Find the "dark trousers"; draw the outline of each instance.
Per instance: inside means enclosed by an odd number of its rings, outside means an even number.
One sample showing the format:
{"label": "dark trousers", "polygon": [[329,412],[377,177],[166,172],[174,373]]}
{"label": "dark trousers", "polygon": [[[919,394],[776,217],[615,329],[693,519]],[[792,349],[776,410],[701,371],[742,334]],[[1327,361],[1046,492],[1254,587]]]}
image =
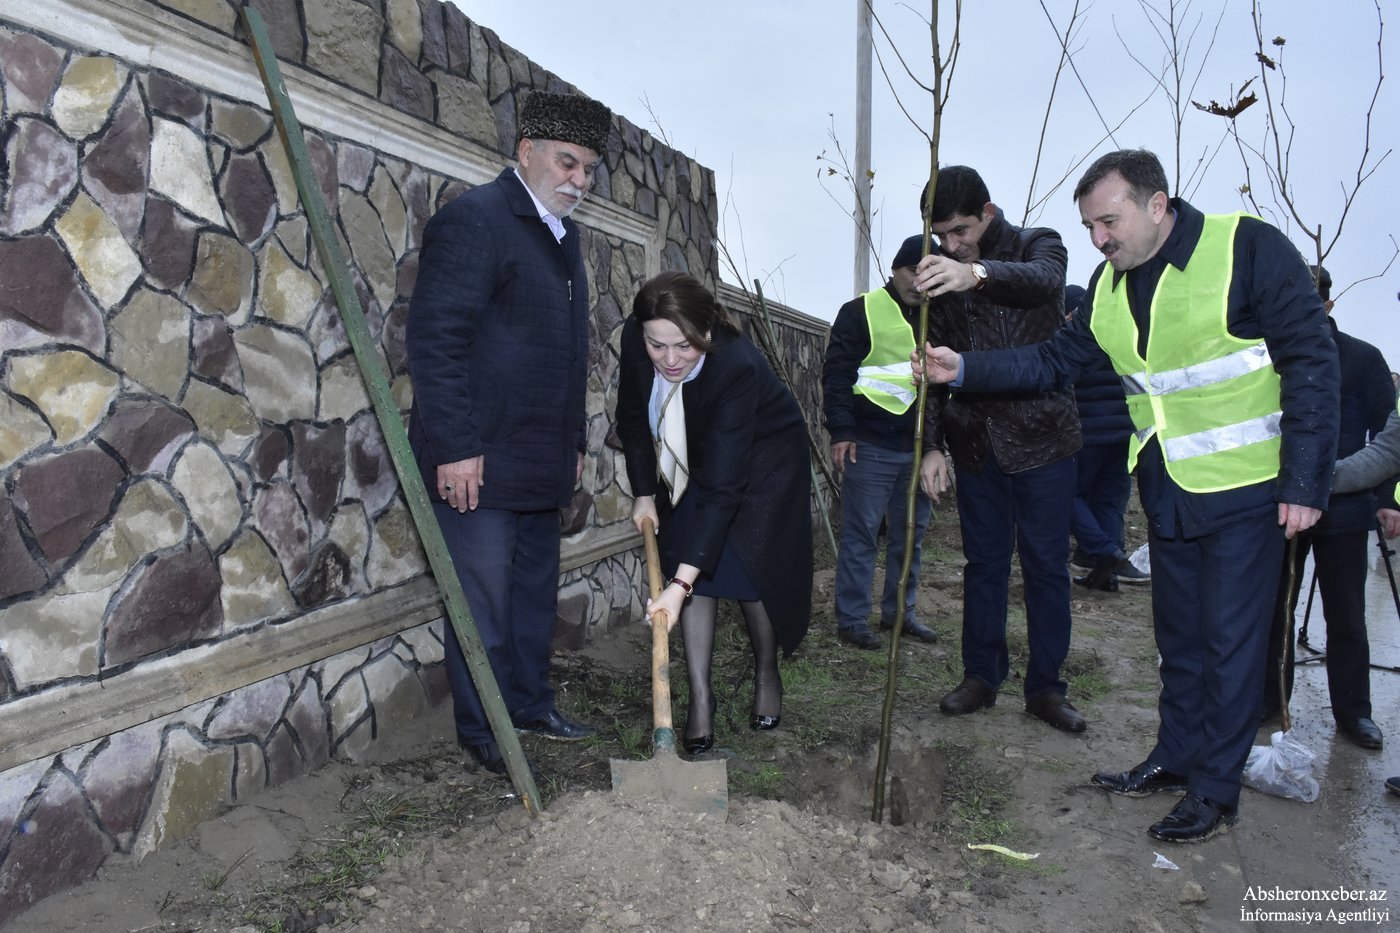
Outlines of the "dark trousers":
{"label": "dark trousers", "polygon": [[[1286,592],[1286,577],[1280,581],[1279,602],[1291,596],[1293,606],[1307,599],[1305,563],[1311,549],[1326,628],[1326,665],[1333,716],[1337,723],[1372,717],[1369,683],[1370,658],[1365,613],[1365,592],[1368,569],[1367,530],[1323,535],[1306,534],[1299,537],[1292,592]],[[1294,640],[1286,637],[1278,624],[1272,628],[1265,668],[1264,707],[1271,712],[1279,707],[1279,654],[1286,654],[1284,665],[1285,687],[1290,697],[1293,683]]]}
{"label": "dark trousers", "polygon": [[1258,728],[1263,669],[1285,541],[1276,513],[1271,511],[1208,535],[1189,539],[1168,539],[1149,534],[1152,576],[1154,629],[1161,659],[1158,742],[1147,760],[1188,777],[1188,790],[1226,806],[1238,803],[1241,773]]}
{"label": "dark trousers", "polygon": [[[560,550],[560,523],[558,511],[525,512],[485,509],[460,513],[440,501],[434,508],[471,612],[507,710],[518,723],[542,719],[554,706],[554,693],[548,678],[551,643],[556,621]],[[453,699],[458,741],[477,745],[494,739],[453,627],[445,622],[445,664]]]}
{"label": "dark trousers", "polygon": [[1063,695],[1067,688],[1059,673],[1069,647],[1071,631],[1069,577],[1066,569],[1072,500],[1066,492],[1075,486],[1075,459],[1071,457],[1013,474],[1004,473],[991,455],[979,474],[956,468],[957,497],[965,561],[962,645],[964,676],[975,678],[997,689],[1010,672],[1006,633],[1009,582],[1013,550],[1019,552],[1024,585],[1029,653],[1023,692],[1027,698],[1053,691]]}
{"label": "dark trousers", "polygon": [[1077,455],[1077,486],[1071,522],[1071,527],[1078,549],[1090,560],[1121,554],[1124,548],[1124,517],[1131,487],[1127,466],[1127,439],[1121,443],[1084,446]]}

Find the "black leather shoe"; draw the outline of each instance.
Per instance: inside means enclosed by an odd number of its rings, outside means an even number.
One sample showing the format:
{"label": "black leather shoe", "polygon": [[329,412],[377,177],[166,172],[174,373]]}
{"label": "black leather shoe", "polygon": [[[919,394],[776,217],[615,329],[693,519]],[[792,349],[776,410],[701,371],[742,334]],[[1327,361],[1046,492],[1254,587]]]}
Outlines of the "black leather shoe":
{"label": "black leather shoe", "polygon": [[[906,621],[903,627],[902,634],[928,644],[938,643],[938,636],[935,630],[917,621]],[[893,623],[887,625],[882,622],[881,629],[888,631],[893,629]]]}
{"label": "black leather shoe", "polygon": [[1064,696],[1052,691],[1026,700],[1026,712],[1058,729],[1069,732],[1083,732],[1086,728],[1086,722],[1083,717]]}
{"label": "black leather shoe", "polygon": [[753,730],[764,731],[776,729],[780,725],[781,719],[781,715],[772,716],[753,714],[750,719],[750,725]]}
{"label": "black leather shoe", "polygon": [[941,712],[948,715],[959,715],[972,713],[996,705],[996,691],[988,685],[974,678],[966,677],[961,684],[941,699],[939,707]]}
{"label": "black leather shoe", "polygon": [[862,626],[838,629],[838,640],[865,650],[877,650],[881,648],[882,642],[868,627]]}
{"label": "black leather shoe", "polygon": [[1392,776],[1385,780],[1384,785],[1388,791],[1399,796],[1400,796],[1400,776]]}
{"label": "black leather shoe", "polygon": [[1160,792],[1184,792],[1188,781],[1185,776],[1168,771],[1161,766],[1145,761],[1126,772],[1118,773],[1101,772],[1094,774],[1091,780],[1092,784],[1120,795],[1132,797],[1141,797]]}
{"label": "black leather shoe", "polygon": [[1219,804],[1193,793],[1188,793],[1164,819],[1152,825],[1147,832],[1158,840],[1180,843],[1201,842],[1235,825],[1238,819],[1238,807]]}
{"label": "black leather shoe", "polygon": [[1361,717],[1354,720],[1340,721],[1336,724],[1338,731],[1345,735],[1361,748],[1376,750],[1383,749],[1383,736],[1381,731],[1371,718]]}
{"label": "black leather shoe", "polygon": [[507,775],[507,769],[506,764],[497,744],[494,740],[478,744],[459,743],[474,763],[476,767],[497,775]]}
{"label": "black leather shoe", "polygon": [[[493,741],[477,744],[459,742],[459,746],[465,750],[477,769],[486,771],[494,775],[507,776],[508,770],[497,743]],[[533,762],[527,757],[525,761],[531,775],[538,784],[543,778]]]}
{"label": "black leather shoe", "polygon": [[590,737],[596,733],[596,728],[570,722],[556,709],[552,709],[544,718],[528,723],[515,723],[517,733],[526,733],[560,741],[579,741]]}

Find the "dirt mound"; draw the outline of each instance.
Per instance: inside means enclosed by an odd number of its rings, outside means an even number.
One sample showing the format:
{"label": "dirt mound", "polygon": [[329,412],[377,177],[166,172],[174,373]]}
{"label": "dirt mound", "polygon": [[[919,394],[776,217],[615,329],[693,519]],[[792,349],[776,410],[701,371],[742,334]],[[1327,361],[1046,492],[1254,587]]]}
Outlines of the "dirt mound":
{"label": "dirt mound", "polygon": [[407,929],[537,931],[573,929],[595,933],[619,929],[685,929],[742,930],[795,928],[893,930],[933,924],[944,902],[932,862],[910,855],[895,829],[867,824],[857,827],[773,801],[743,801],[731,807],[727,821],[627,805],[605,792],[590,792],[560,801],[540,821],[528,822],[516,812],[493,826],[500,833],[463,832],[392,860],[375,884],[374,905],[356,929],[394,931]]}
{"label": "dirt mound", "polygon": [[[956,552],[956,521],[942,517],[926,544],[919,613],[944,636],[939,644],[902,643],[884,820],[871,822],[873,774],[888,655],[839,645],[830,613],[832,570],[818,571],[812,633],[784,668],[783,728],[759,734],[748,728],[752,668],[742,624],[732,620],[716,637],[717,749],[726,761],[730,798],[724,821],[659,807],[638,808],[611,791],[609,760],[651,758],[646,632],[638,625],[555,661],[561,706],[573,717],[600,725],[598,739],[569,746],[526,737],[525,752],[540,767],[546,811],[531,821],[503,781],[466,768],[451,738],[448,711],[424,717],[400,738],[417,756],[364,767],[340,763],[268,791],[138,865],[111,859],[93,883],[42,903],[4,930],[43,933],[83,929],[307,933],[314,931],[486,930],[525,933],[565,930],[954,930],[981,933],[1082,929],[1156,933],[1237,928],[1250,886],[1321,890],[1394,888],[1399,816],[1374,775],[1399,771],[1394,748],[1369,754],[1335,738],[1326,708],[1325,671],[1299,668],[1294,731],[1318,754],[1324,797],[1310,806],[1246,791],[1239,827],[1200,846],[1162,848],[1143,831],[1175,803],[1168,797],[1122,799],[1087,786],[1093,770],[1130,767],[1150,749],[1156,726],[1157,660],[1150,627],[1150,586],[1114,594],[1074,592],[1074,642],[1063,672],[1090,728],[1077,736],[1058,732],[1025,714],[1020,700],[1026,638],[1017,585],[1011,595],[1012,674],[991,710],[957,718],[938,714],[937,699],[962,677],[956,637],[962,562]],[[672,680],[680,722],[685,708],[683,665],[675,658]],[[1372,636],[1377,653],[1400,651],[1393,635]],[[1030,860],[967,848],[993,842]]]}

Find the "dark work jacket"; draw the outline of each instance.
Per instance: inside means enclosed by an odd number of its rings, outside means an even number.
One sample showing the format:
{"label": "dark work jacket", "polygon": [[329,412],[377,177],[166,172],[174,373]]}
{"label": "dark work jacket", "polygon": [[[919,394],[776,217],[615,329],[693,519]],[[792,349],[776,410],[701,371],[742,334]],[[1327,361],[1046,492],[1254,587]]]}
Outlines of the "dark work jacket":
{"label": "dark work jacket", "polygon": [[1074,384],[1074,392],[1082,433],[1084,446],[1105,446],[1119,444],[1126,445],[1134,429],[1128,410],[1121,380],[1105,354],[1100,359],[1083,370]]}
{"label": "dark work jacket", "polygon": [[659,540],[663,565],[669,574],[682,562],[712,573],[726,541],[731,545],[759,593],[785,653],[795,651],[810,623],[813,568],[808,445],[805,423],[797,402],[748,338],[716,327],[700,374],[683,386],[690,478],[684,497],[697,497],[697,515],[684,541],[668,533],[669,493],[660,477],[647,411],[655,371],[646,352],[641,324],[631,315],[623,322],[616,421],[633,496],[654,496],[661,525]]}
{"label": "dark work jacket", "polygon": [[[1000,210],[979,241],[980,260],[988,272],[987,284],[978,290],[939,296],[930,306],[929,332],[931,343],[962,351],[1000,349],[1033,344],[1049,339],[1063,327],[1066,252],[1059,234],[1047,228],[1020,228],[1006,222]],[[1066,382],[1026,389],[1006,387],[996,390],[968,387],[931,389],[928,399],[926,432],[933,446],[946,447],[958,468],[978,473],[992,450],[1002,471],[1015,473],[1054,462],[1076,453],[1082,442],[1074,397]]]}
{"label": "dark work jacket", "polygon": [[414,395],[409,433],[414,454],[430,493],[436,489],[436,466],[484,454],[484,484],[479,492],[481,507],[521,511],[548,510],[569,504],[575,485],[578,453],[584,449],[585,385],[587,372],[588,292],[577,224],[565,218],[566,237],[557,243],[513,169],[507,169],[492,182],[469,190],[439,210],[425,227],[417,280],[408,318],[406,345]]}
{"label": "dark work jacket", "polygon": [[[1329,317],[1328,321],[1337,350],[1341,373],[1340,394],[1340,415],[1337,455],[1339,460],[1361,449],[1383,429],[1390,414],[1395,411],[1395,395],[1389,367],[1380,350],[1369,343],[1339,331],[1336,322]],[[1333,494],[1329,500],[1326,513],[1310,533],[1321,535],[1368,531],[1375,526],[1375,509],[1389,502],[1389,490],[1379,503],[1371,490],[1348,494]]]}
{"label": "dark work jacket", "polygon": [[[831,330],[823,370],[823,405],[825,425],[832,443],[852,441],[894,451],[912,452],[916,423],[916,405],[902,414],[893,414],[853,391],[860,365],[872,348],[863,295],[844,304],[839,310]],[[917,309],[905,306],[894,288],[887,282],[884,288],[899,306],[917,335]]]}
{"label": "dark work jacket", "polygon": [[[1227,330],[1240,339],[1264,339],[1281,380],[1282,438],[1280,473],[1276,479],[1222,492],[1199,494],[1183,491],[1167,474],[1156,438],[1142,449],[1136,472],[1143,506],[1154,533],[1161,537],[1199,537],[1276,508],[1279,502],[1324,509],[1330,492],[1336,443],[1339,377],[1336,351],[1321,302],[1305,262],[1281,232],[1257,218],[1243,218],[1235,235],[1234,274],[1228,287]],[[1052,341],[999,354],[965,354],[963,382],[972,386],[1031,385],[1052,386],[1076,379],[1084,367],[1105,357],[1090,330],[1093,297],[1100,275],[1127,275],[1129,304],[1144,342],[1148,338],[1147,309],[1166,262],[1185,269],[1203,229],[1203,215],[1183,200],[1172,199],[1176,225],[1156,255],[1128,273],[1118,273],[1102,262],[1090,280],[1085,306]]]}

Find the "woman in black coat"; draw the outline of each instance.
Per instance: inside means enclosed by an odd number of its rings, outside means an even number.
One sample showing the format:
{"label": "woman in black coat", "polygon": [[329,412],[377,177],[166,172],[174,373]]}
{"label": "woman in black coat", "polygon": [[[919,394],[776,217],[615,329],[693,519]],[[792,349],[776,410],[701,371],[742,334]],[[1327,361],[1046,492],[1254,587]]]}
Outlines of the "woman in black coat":
{"label": "woman in black coat", "polygon": [[690,685],[690,704],[683,745],[693,755],[713,746],[715,700],[709,676],[719,597],[739,600],[755,653],[755,683],[751,727],[770,730],[780,723],[782,694],[776,649],[790,656],[808,630],[811,603],[812,547],[806,429],[800,408],[764,358],[700,282],[684,273],[666,272],[645,283],[622,330],[620,383],[616,419],[635,500],[632,517],[639,530],[647,517],[657,524],[663,570],[671,579],[660,597],[648,604],[648,617],[662,609],[672,623],[680,619]]}

